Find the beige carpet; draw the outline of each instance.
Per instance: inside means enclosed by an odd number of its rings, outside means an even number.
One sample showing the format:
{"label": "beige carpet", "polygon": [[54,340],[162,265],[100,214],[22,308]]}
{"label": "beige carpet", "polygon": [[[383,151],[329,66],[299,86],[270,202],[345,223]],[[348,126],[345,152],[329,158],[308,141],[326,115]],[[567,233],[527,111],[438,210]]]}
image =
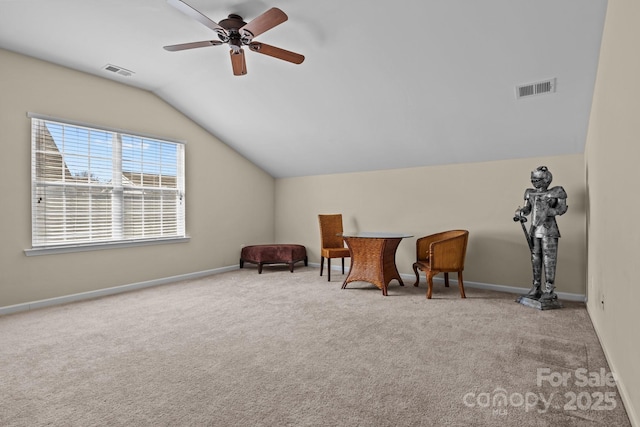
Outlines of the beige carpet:
{"label": "beige carpet", "polygon": [[[543,312],[514,303],[514,295],[468,288],[466,300],[460,299],[457,287],[435,286],[433,300],[426,300],[424,282],[418,290],[409,283],[403,288],[392,282],[388,298],[370,284],[353,283],[341,291],[342,275],[335,271],[330,284],[317,268],[297,266],[292,274],[286,267],[266,267],[261,275],[251,266],[241,270],[104,298],[0,317],[0,426],[488,426],[630,426],[617,387],[604,384],[609,369],[583,304],[566,302],[566,309]],[[550,384],[564,374],[567,381]]]}

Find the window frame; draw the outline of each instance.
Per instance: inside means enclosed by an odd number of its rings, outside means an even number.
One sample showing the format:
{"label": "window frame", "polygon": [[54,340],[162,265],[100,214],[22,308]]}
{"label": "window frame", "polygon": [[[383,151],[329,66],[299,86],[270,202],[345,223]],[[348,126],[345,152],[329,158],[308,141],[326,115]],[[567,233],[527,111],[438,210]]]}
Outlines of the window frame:
{"label": "window frame", "polygon": [[[31,195],[30,199],[31,215],[31,248],[23,250],[27,256],[87,251],[171,243],[182,243],[190,240],[186,228],[186,208],[185,186],[186,175],[185,162],[186,142],[138,132],[133,132],[121,129],[101,126],[29,112],[27,116],[30,120],[30,127]],[[38,244],[34,245],[38,238],[36,228],[36,187],[41,184],[36,175],[36,142],[37,136],[34,131],[34,119],[47,121],[66,126],[81,127],[92,131],[112,133],[118,144],[123,145],[122,136],[165,143],[180,145],[176,162],[176,187],[173,191],[180,200],[176,213],[176,235],[143,237],[115,238],[91,242],[79,241],[61,244],[60,243]],[[123,159],[122,146],[115,150],[117,156],[112,153],[111,160],[118,164],[118,173],[123,175],[122,163]],[[117,189],[114,193],[118,192],[117,182],[110,182],[108,187]],[[118,201],[114,199],[111,203],[124,204],[124,199]],[[122,211],[123,218],[126,214],[123,206]],[[167,191],[159,186],[157,190]],[[74,188],[74,185],[70,185],[66,188]],[[125,196],[119,195],[115,197],[121,198]]]}

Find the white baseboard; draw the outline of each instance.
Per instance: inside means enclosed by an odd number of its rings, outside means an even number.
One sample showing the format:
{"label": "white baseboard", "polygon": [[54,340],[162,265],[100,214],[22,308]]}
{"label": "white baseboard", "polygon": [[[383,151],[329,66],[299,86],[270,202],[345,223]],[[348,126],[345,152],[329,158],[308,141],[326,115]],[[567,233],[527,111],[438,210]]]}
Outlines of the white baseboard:
{"label": "white baseboard", "polygon": [[[466,288],[473,288],[491,290],[495,291],[522,295],[528,292],[530,288],[515,287],[511,286],[473,282],[465,280],[464,284]],[[586,296],[583,294],[578,294],[563,292],[556,292],[559,299],[569,301],[586,302]],[[411,274],[401,274],[402,279],[413,282],[415,279],[415,275]],[[438,276],[434,278],[434,283],[444,283],[444,278]],[[336,266],[332,265],[332,271],[336,270],[341,271],[341,265]],[[320,263],[309,263],[309,266],[320,267]],[[451,283],[457,284],[457,279],[451,279]],[[345,266],[345,273],[349,270],[349,266]],[[420,275],[421,279],[424,280],[424,276]]]}
{"label": "white baseboard", "polygon": [[[527,293],[530,289],[530,288],[515,287],[503,285],[488,284],[476,282],[471,282],[465,281],[464,283],[465,287],[483,289],[493,290],[497,291],[522,295]],[[586,296],[583,294],[578,294],[563,292],[556,292],[559,299],[567,301],[586,302]],[[445,280],[439,279],[443,282]]]}
{"label": "white baseboard", "polygon": [[8,306],[0,307],[0,315],[4,315],[14,313],[42,308],[101,297],[156,286],[162,285],[179,281],[194,279],[214,274],[217,274],[238,269],[238,265],[231,266],[191,273],[147,281],[80,293],[57,297],[25,303]]}
{"label": "white baseboard", "polygon": [[[616,370],[616,366],[613,362],[608,350],[603,344],[603,342],[600,329],[596,323],[591,320],[594,330],[602,348],[607,362],[612,373],[615,379],[616,384],[632,426],[636,427],[640,427],[640,414],[637,413],[637,402],[632,402],[629,396],[629,393],[625,384],[623,376],[618,374]],[[589,315],[590,319],[592,319],[591,313],[587,305],[587,312]]]}
{"label": "white baseboard", "polygon": [[[80,293],[19,304],[4,307],[0,307],[0,315],[4,315],[14,313],[85,300],[161,285],[179,281],[200,278],[208,275],[217,274],[238,269],[239,265],[234,265],[225,267],[158,279]],[[502,292],[517,294],[523,294],[529,290],[525,288],[475,282],[465,281],[465,287],[492,290]],[[586,300],[585,295],[561,292],[558,292],[558,297],[563,300],[585,302]],[[413,281],[416,276],[409,274],[400,275],[404,280]],[[320,263],[309,263],[308,266],[320,268]],[[438,283],[443,283],[445,279],[437,277],[433,280]],[[331,270],[341,271],[341,265],[336,266],[334,265]],[[345,273],[350,268],[345,265]],[[457,280],[451,279],[452,283],[457,283]]]}
{"label": "white baseboard", "polygon": [[[469,281],[465,280],[464,283],[465,288],[472,288],[490,290],[521,295],[526,294],[531,288],[526,288],[476,282]],[[556,292],[558,296],[558,299],[569,301],[586,302],[586,295],[562,292]],[[401,275],[401,278],[409,280],[415,280],[415,275]],[[433,282],[444,283],[444,278],[439,277],[435,277]],[[457,284],[457,280],[452,278],[449,282]]]}

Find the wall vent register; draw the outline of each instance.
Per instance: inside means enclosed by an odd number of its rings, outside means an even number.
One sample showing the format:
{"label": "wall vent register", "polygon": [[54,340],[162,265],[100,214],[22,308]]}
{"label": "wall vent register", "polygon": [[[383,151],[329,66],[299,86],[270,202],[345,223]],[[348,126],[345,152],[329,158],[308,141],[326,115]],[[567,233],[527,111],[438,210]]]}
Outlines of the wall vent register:
{"label": "wall vent register", "polygon": [[551,79],[528,84],[516,86],[516,96],[518,99],[531,96],[552,93],[556,92],[556,87],[557,85],[556,78]]}
{"label": "wall vent register", "polygon": [[129,77],[136,73],[133,73],[135,72],[110,64],[108,64],[103,67],[104,70],[126,77]]}

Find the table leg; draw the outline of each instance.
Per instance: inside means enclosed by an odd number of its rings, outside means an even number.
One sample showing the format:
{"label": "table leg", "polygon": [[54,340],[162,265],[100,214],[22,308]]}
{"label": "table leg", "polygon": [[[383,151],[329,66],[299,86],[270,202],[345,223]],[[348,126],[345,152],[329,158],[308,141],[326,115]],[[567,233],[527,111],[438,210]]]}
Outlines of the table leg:
{"label": "table leg", "polygon": [[402,239],[396,238],[398,239],[385,239],[384,251],[383,256],[383,265],[385,288],[387,287],[391,280],[395,279],[399,282],[400,286],[405,286],[398,271],[395,261],[395,255],[398,247]]}

